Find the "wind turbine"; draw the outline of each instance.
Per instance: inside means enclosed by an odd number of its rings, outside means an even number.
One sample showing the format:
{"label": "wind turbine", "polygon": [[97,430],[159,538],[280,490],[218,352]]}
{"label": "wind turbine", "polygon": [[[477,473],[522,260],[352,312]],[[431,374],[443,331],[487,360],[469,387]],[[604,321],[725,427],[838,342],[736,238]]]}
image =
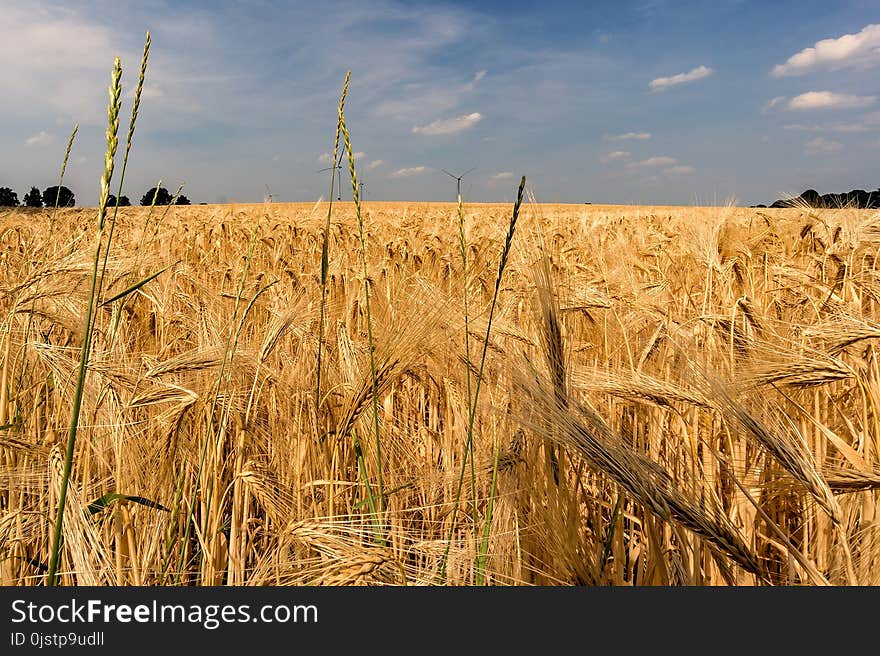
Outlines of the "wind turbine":
{"label": "wind turbine", "polygon": [[361,200],[363,200],[364,196],[365,182],[361,181],[358,183],[359,191],[359,195]]}
{"label": "wind turbine", "polygon": [[460,193],[461,181],[464,176],[474,171],[476,167],[472,167],[472,168],[457,176],[450,172],[445,169],[440,169],[445,173],[452,178],[456,180],[457,184],[457,196],[459,199],[461,195]]}
{"label": "wind turbine", "polygon": [[329,170],[336,169],[337,177],[337,195],[338,193],[337,200],[341,200],[341,171],[342,167],[341,163],[345,150],[344,152],[344,148],[339,155],[339,159],[335,166],[325,167],[317,172],[324,172]]}
{"label": "wind turbine", "polygon": [[267,191],[267,195],[264,198],[264,202],[271,203],[273,198],[273,195],[268,185],[266,183],[265,186]]}

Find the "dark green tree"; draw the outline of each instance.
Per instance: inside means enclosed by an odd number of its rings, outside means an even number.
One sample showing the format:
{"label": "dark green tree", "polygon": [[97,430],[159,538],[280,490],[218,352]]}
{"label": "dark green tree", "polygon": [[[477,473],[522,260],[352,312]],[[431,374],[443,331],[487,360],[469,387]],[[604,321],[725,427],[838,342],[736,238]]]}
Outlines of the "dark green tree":
{"label": "dark green tree", "polygon": [[119,197],[119,205],[120,207],[124,207],[131,206],[131,204],[130,199],[125,195],[123,195]]}
{"label": "dark green tree", "polygon": [[0,206],[11,207],[18,206],[19,203],[17,193],[10,188],[6,187],[0,187]]}
{"label": "dark green tree", "polygon": [[177,205],[191,205],[190,201],[186,196],[181,194],[182,195],[179,195],[175,203]]}
{"label": "dark green tree", "polygon": [[145,193],[140,202],[141,206],[149,206],[153,204],[155,196],[155,205],[170,205],[172,200],[172,196],[166,188],[162,187],[153,187]]}
{"label": "dark green tree", "polygon": [[57,202],[57,207],[73,207],[75,203],[75,197],[72,191],[65,186],[51,186],[44,190],[42,195],[43,201],[46,207],[55,207]]}
{"label": "dark green tree", "polygon": [[38,188],[32,186],[30,190],[23,198],[23,202],[26,207],[43,207],[42,195]]}

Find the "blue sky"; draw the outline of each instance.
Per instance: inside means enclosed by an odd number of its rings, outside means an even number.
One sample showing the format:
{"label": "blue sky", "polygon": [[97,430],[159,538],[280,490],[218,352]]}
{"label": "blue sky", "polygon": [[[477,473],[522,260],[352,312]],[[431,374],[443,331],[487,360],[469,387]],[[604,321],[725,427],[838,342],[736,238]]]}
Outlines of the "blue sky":
{"label": "blue sky", "polygon": [[[461,185],[465,201],[512,201],[520,175],[526,175],[538,202],[707,205],[765,203],[810,187],[822,193],[880,188],[880,8],[876,0],[845,2],[654,1],[620,2],[334,2],[0,2],[3,29],[0,50],[5,92],[0,107],[0,184],[18,191],[55,184],[67,139],[75,121],[80,126],[65,181],[82,205],[96,202],[102,165],[108,82],[114,56],[122,57],[124,94],[135,86],[146,29],[154,42],[124,191],[135,201],[160,178],[173,192],[181,182],[192,202],[262,202],[268,185],[276,201],[313,201],[328,195],[327,158],[334,137],[338,96],[346,70],[353,71],[346,115],[367,200],[454,200],[455,182],[440,171],[476,168]],[[120,133],[124,136],[132,100],[125,95]],[[351,197],[346,174],[343,198]]]}

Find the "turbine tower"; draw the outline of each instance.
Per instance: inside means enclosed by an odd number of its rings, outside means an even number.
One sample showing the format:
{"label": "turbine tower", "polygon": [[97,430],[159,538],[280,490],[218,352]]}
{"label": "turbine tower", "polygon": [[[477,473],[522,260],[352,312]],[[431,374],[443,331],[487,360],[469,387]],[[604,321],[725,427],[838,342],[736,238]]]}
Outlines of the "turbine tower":
{"label": "turbine tower", "polygon": [[344,147],[339,155],[339,159],[334,167],[332,166],[321,169],[317,172],[324,172],[330,170],[336,169],[337,179],[337,200],[341,200],[341,171],[342,167],[341,163],[345,152]]}
{"label": "turbine tower", "polygon": [[457,186],[457,198],[460,199],[461,195],[460,188],[461,190],[461,181],[463,177],[475,170],[476,166],[471,168],[457,176],[450,172],[445,169],[440,169],[445,173],[452,178],[456,180]]}

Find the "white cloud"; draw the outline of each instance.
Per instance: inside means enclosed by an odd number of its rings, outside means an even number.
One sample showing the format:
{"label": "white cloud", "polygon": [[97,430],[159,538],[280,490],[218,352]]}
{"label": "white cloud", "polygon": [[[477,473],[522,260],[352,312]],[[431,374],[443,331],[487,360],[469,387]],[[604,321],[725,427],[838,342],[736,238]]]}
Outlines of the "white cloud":
{"label": "white cloud", "polygon": [[45,131],[41,131],[33,135],[32,135],[25,140],[25,144],[28,146],[41,146],[50,144],[53,140],[53,137]]}
{"label": "white cloud", "polygon": [[601,158],[603,162],[608,161],[622,160],[630,157],[630,153],[626,151],[613,151],[608,153]]}
{"label": "white cloud", "polygon": [[454,134],[470,128],[476,125],[483,117],[479,112],[472,113],[448,119],[441,119],[424,126],[416,126],[411,129],[414,134],[437,135]]}
{"label": "white cloud", "polygon": [[375,169],[380,166],[385,162],[381,159],[377,159],[372,161],[367,164],[367,170],[371,170]]}
{"label": "white cloud", "polygon": [[[317,157],[318,163],[328,166],[331,166],[333,161],[331,153],[323,153]],[[366,157],[366,152],[358,151],[353,154],[353,158],[356,160]],[[339,156],[343,161],[347,160],[344,149],[340,149]]]}
{"label": "white cloud", "polygon": [[398,178],[403,177],[407,177],[420,174],[426,171],[426,166],[415,166],[417,167],[403,168],[399,169],[390,174],[390,177]]}
{"label": "white cloud", "polygon": [[762,109],[762,113],[766,113],[770,111],[785,101],[788,98],[785,96],[778,96],[773,98],[765,104]]}
{"label": "white cloud", "polygon": [[484,78],[487,72],[486,70],[481,70],[477,72],[476,72],[472,81],[472,85],[478,82]]}
{"label": "white cloud", "polygon": [[499,181],[508,180],[513,178],[513,173],[505,171],[506,172],[499,172],[491,176],[490,179],[492,181]]}
{"label": "white cloud", "polygon": [[631,168],[639,167],[640,168],[645,168],[665,166],[670,166],[676,164],[677,160],[674,158],[666,156],[657,156],[649,158],[636,162],[629,164]]}
{"label": "white cloud", "polygon": [[660,77],[655,79],[650,82],[649,87],[653,90],[661,90],[689,82],[705,78],[709,76],[714,72],[711,68],[701,65],[686,73],[682,73],[667,77]]}
{"label": "white cloud", "polygon": [[837,123],[833,124],[786,124],[782,127],[786,130],[808,131],[815,132],[859,133],[867,131],[868,127],[862,123]]}
{"label": "white cloud", "polygon": [[832,38],[822,40],[790,57],[784,64],[776,65],[772,70],[772,76],[779,77],[789,75],[797,75],[821,69],[834,70],[850,67],[866,67],[880,63],[880,24],[869,24],[857,33],[844,35],[836,39]]}
{"label": "white cloud", "polygon": [[[155,99],[163,97],[165,95],[163,90],[158,86],[145,84],[142,89],[141,94],[141,100],[150,99]],[[134,99],[136,92],[136,86],[133,86],[126,94],[127,99]]]}
{"label": "white cloud", "polygon": [[833,109],[847,109],[864,108],[875,102],[876,96],[859,96],[826,91],[811,91],[792,98],[788,104],[788,110]]}
{"label": "white cloud", "polygon": [[607,136],[606,139],[611,140],[648,140],[652,138],[652,134],[648,132],[629,132],[624,134]]}
{"label": "white cloud", "polygon": [[804,147],[804,151],[806,155],[828,154],[841,151],[844,145],[836,141],[826,139],[822,137],[818,137],[807,142]]}
{"label": "white cloud", "polygon": [[674,166],[663,170],[662,173],[666,175],[685,175],[694,173],[696,171],[693,167],[685,165],[681,165],[677,166]]}

